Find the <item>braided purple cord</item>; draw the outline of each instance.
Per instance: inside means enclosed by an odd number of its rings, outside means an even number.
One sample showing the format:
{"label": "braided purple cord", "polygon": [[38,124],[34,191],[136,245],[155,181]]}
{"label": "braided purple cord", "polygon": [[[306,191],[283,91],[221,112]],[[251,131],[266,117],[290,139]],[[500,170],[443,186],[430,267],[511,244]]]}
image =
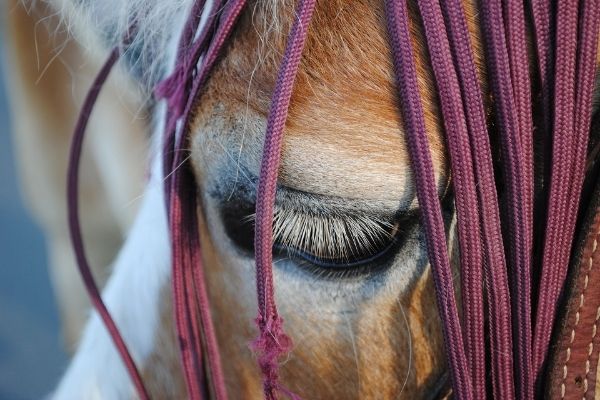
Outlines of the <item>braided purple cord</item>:
{"label": "braided purple cord", "polygon": [[524,234],[527,245],[525,255],[528,259],[513,283],[515,289],[512,296],[515,322],[513,326],[516,345],[515,349],[516,369],[514,378],[516,382],[517,392],[517,398],[525,400],[534,398],[534,378],[531,353],[532,349],[532,336],[531,269],[533,242],[533,198],[534,194],[533,171],[533,133],[531,85],[528,59],[524,4],[522,0],[509,0],[505,6],[507,41],[508,52],[511,70],[511,80],[517,121],[520,135],[523,167],[522,172],[523,207],[526,221]]}
{"label": "braided purple cord", "polygon": [[[533,385],[531,374],[531,259],[532,239],[529,235],[533,232],[532,207],[533,189],[531,171],[532,166],[526,164],[533,161],[530,155],[530,134],[521,132],[520,120],[527,121],[527,110],[517,108],[527,95],[527,90],[519,87],[526,84],[522,75],[522,69],[511,65],[511,61],[527,64],[527,58],[519,59],[522,49],[518,39],[511,41],[513,48],[509,48],[504,27],[502,5],[498,0],[481,2],[482,6],[488,63],[490,70],[491,85],[500,133],[500,141],[503,160],[502,171],[507,193],[506,217],[508,238],[508,256],[511,284],[511,294],[513,313],[517,372],[514,378],[517,382],[520,396],[524,398],[531,398]],[[518,80],[512,83],[511,66]],[[512,27],[516,32],[520,31],[520,27]],[[527,130],[527,122],[522,124]],[[514,97],[518,94],[519,100]]]}
{"label": "braided purple cord", "polygon": [[[197,25],[200,21],[202,10],[197,8],[204,5],[204,1],[197,1],[184,29],[178,49],[177,62],[173,73],[162,81],[158,83],[154,91],[157,99],[166,99],[167,109],[167,114],[164,132],[164,142],[163,167],[165,177],[169,177],[172,171],[173,165],[175,143],[182,135],[181,131],[177,135],[177,122],[187,117],[188,112],[187,108],[191,98],[196,98],[189,92],[197,83],[198,79],[193,79],[200,60],[201,55],[205,52],[213,37],[213,30],[217,14],[211,10],[208,18],[202,30],[195,40]],[[169,186],[165,184],[166,199],[169,195]]]}
{"label": "braided purple cord", "polygon": [[552,69],[551,61],[552,53],[551,23],[552,5],[552,0],[531,0],[531,11],[533,19],[533,23],[535,39],[535,47],[538,59],[538,66],[542,87],[547,87],[547,82],[550,78],[549,74]]}
{"label": "braided purple cord", "polygon": [[483,258],[480,227],[480,220],[475,183],[471,150],[458,80],[452,61],[451,53],[440,4],[438,0],[419,0],[418,4],[425,30],[425,34],[437,87],[450,157],[451,168],[454,188],[460,253],[462,304],[464,315],[464,332],[463,337],[466,347],[467,360],[471,368],[471,376],[475,398],[484,400],[486,396],[485,385],[485,361],[482,272]]}
{"label": "braided purple cord", "polygon": [[252,346],[259,354],[258,362],[263,375],[263,385],[265,397],[270,400],[276,398],[276,391],[282,391],[278,381],[278,360],[281,355],[287,353],[291,347],[291,341],[284,332],[282,327],[283,321],[278,315],[274,298],[272,253],[273,239],[273,224],[277,179],[280,162],[284,129],[294,83],[299,67],[302,52],[308,33],[309,26],[315,6],[315,0],[300,0],[297,7],[296,18],[290,32],[272,98],[267,124],[257,193],[255,234],[254,243],[256,263],[256,275],[258,307],[257,325],[261,333]]}
{"label": "braided purple cord", "polygon": [[67,177],[67,201],[69,229],[78,267],[92,304],[100,316],[122,359],[135,387],[139,397],[143,400],[149,399],[149,396],[137,367],[116,325],[104,303],[91,271],[87,258],[83,241],[79,216],[79,168],[84,137],[89,119],[91,113],[97,100],[98,96],[112,69],[120,57],[120,49],[114,48],[95,79],[87,94],[74,130],[71,146]]}
{"label": "braided purple cord", "polygon": [[[540,296],[536,321],[533,353],[536,372],[541,373],[549,344],[554,320],[557,311],[556,306],[563,287],[568,267],[584,172],[585,158],[590,126],[592,92],[596,67],[596,56],[598,41],[599,2],[587,0],[580,6],[566,2],[558,4],[557,43],[555,71],[561,78],[555,80],[554,133],[553,164],[548,205],[549,212],[540,288]],[[579,24],[579,39],[577,17],[581,17]]]}
{"label": "braided purple cord", "polygon": [[[497,195],[495,186],[490,141],[485,116],[484,104],[469,37],[469,33],[461,0],[441,1],[453,55],[462,91],[465,115],[471,141],[481,219],[481,229],[484,249],[484,272],[489,323],[488,328],[490,343],[491,375],[495,381],[507,375],[500,371],[510,371],[512,367],[512,338],[510,298]],[[495,398],[503,398],[499,385],[493,385]],[[502,387],[508,386],[505,382]],[[483,396],[479,391],[478,396]]]}
{"label": "braided purple cord", "polygon": [[[188,225],[187,218],[195,218],[195,199],[185,192],[186,185],[194,184],[184,169],[177,174],[170,174],[176,164],[181,160],[181,151],[175,151],[177,138],[175,133],[177,120],[184,114],[194,69],[202,52],[208,45],[214,17],[213,12],[197,39],[193,40],[206,2],[197,0],[193,6],[183,31],[177,55],[178,63],[173,74],[159,84],[155,90],[157,98],[167,98],[167,116],[164,141],[165,151],[163,157],[166,199],[171,236],[173,271],[172,285],[174,317],[186,385],[189,397],[193,400],[206,398],[208,382],[203,360],[205,356],[202,346],[201,322],[197,319],[198,313],[195,306],[194,288],[190,287],[194,279],[192,270],[196,269],[197,263],[191,260],[190,247],[200,247],[192,231],[194,228]],[[224,398],[220,384],[212,384],[219,389],[217,394]],[[194,203],[190,211],[190,202]]]}
{"label": "braided purple cord", "polygon": [[455,393],[458,398],[469,400],[474,398],[474,392],[471,380],[471,375],[465,352],[455,297],[451,270],[448,257],[440,202],[438,196],[431,157],[425,127],[422,106],[419,93],[406,6],[403,0],[385,0],[389,38],[396,75],[398,91],[404,123],[405,132],[412,164],[417,193],[421,211],[421,217],[427,240],[427,248],[435,285],[438,307],[441,316],[447,359]]}
{"label": "braided purple cord", "polygon": [[193,190],[196,186],[193,174],[185,159],[187,144],[186,130],[190,125],[193,106],[206,82],[207,78],[233,29],[234,24],[246,4],[245,0],[230,1],[221,9],[221,2],[215,3],[202,30],[196,33],[205,1],[197,1],[186,25],[179,47],[178,60],[173,74],[157,86],[156,95],[167,98],[167,119],[165,129],[164,164],[165,186],[173,252],[173,292],[175,317],[186,385],[191,399],[205,399],[212,392],[217,400],[228,399],[215,330],[213,325],[203,269],[198,229],[196,196]]}
{"label": "braided purple cord", "polygon": [[577,17],[578,1],[572,2],[558,2],[556,49],[556,72],[561,78],[555,80],[555,98],[551,176],[548,203],[548,212],[540,282],[539,300],[537,308],[534,339],[533,358],[535,371],[540,371],[545,357],[545,350],[549,341],[552,327],[555,304],[554,300],[560,290],[558,283],[561,269],[566,269],[568,254],[563,250],[566,245],[563,233],[567,223],[565,215],[567,211],[570,182],[569,169],[573,155],[573,116],[575,97],[575,56],[577,49]]}
{"label": "braided purple cord", "polygon": [[524,5],[522,0],[509,0],[504,2],[504,8],[507,48],[510,71],[510,80],[504,84],[511,84],[515,114],[510,117],[517,122],[522,160],[521,181],[521,186],[523,202],[514,204],[523,208],[523,233],[526,244],[526,249],[521,262],[516,261],[517,274],[512,275],[514,314],[515,321],[514,327],[516,364],[515,378],[517,389],[517,398],[524,399],[533,399],[534,381],[531,354],[532,343],[531,288],[531,269],[533,242],[533,197],[534,193],[533,174],[533,141],[532,102],[531,87],[527,47],[526,28]]}
{"label": "braided purple cord", "polygon": [[191,270],[196,268],[190,248],[199,246],[192,226],[187,224],[186,218],[193,218],[196,208],[190,209],[190,203],[195,203],[195,194],[186,193],[186,189],[190,189],[189,183],[193,183],[188,174],[179,173],[173,180],[169,207],[170,211],[169,220],[171,225],[179,226],[179,229],[171,229],[171,240],[173,264],[173,273],[172,283],[174,316],[184,375],[189,398],[193,400],[206,399],[205,394],[208,383],[203,361],[205,355],[202,346],[202,334],[200,330],[201,322],[197,319],[198,311],[195,306],[194,293],[189,283],[194,281]]}
{"label": "braided purple cord", "polygon": [[[531,0],[530,9],[533,22],[533,32],[535,49],[537,57],[537,69],[541,100],[541,113],[540,124],[536,128],[536,141],[542,144],[540,159],[544,161],[536,168],[541,175],[538,181],[543,183],[549,180],[549,169],[552,162],[550,157],[551,151],[551,108],[552,102],[551,98],[553,78],[552,73],[554,69],[553,57],[554,53],[552,30],[554,26],[551,16],[555,13],[555,2],[550,0]],[[535,224],[542,224],[534,233],[536,237],[536,248],[541,245],[544,226],[547,215],[545,199],[534,199],[539,203],[535,216]],[[535,259],[535,266],[539,268],[540,260]]]}

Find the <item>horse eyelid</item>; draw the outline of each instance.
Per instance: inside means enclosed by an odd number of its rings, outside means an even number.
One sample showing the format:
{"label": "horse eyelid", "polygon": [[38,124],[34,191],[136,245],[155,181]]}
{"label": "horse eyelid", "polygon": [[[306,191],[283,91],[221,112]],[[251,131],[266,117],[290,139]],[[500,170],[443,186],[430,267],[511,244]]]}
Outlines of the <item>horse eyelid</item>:
{"label": "horse eyelid", "polygon": [[[332,261],[341,265],[344,261],[353,262],[368,259],[399,239],[416,214],[415,210],[394,210],[391,202],[356,199],[319,195],[285,187],[279,187],[275,206],[274,231],[274,248],[279,251],[292,250],[298,254],[307,254],[312,258]],[[239,189],[236,193],[227,197],[227,201],[221,201],[221,216],[227,233],[241,249],[252,250],[253,244],[254,203],[252,191]],[[214,193],[219,201],[225,199],[221,194]]]}
{"label": "horse eyelid", "polygon": [[[276,206],[274,221],[274,243],[279,247],[297,249],[319,258],[344,260],[362,256],[367,257],[392,242],[399,228],[393,218],[384,218],[358,213],[354,214],[299,211],[291,208]],[[254,220],[254,214],[245,217],[246,223]]]}

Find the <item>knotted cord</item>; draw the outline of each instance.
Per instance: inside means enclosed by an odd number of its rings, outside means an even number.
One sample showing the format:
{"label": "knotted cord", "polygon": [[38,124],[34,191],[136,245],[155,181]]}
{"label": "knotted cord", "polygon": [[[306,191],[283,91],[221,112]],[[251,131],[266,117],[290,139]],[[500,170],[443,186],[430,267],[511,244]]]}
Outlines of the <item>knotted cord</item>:
{"label": "knotted cord", "polygon": [[[299,68],[302,51],[305,43],[316,0],[299,0],[294,22],[291,29],[272,98],[265,138],[257,194],[255,236],[254,242],[256,265],[256,275],[259,313],[256,321],[261,334],[253,346],[260,352],[259,363],[263,376],[265,399],[276,400],[276,393],[279,389],[277,369],[278,358],[291,349],[291,341],[283,331],[283,321],[278,314],[274,296],[272,250],[273,252],[273,226],[274,208],[284,129],[295,79]],[[293,399],[298,396],[288,393]]]}

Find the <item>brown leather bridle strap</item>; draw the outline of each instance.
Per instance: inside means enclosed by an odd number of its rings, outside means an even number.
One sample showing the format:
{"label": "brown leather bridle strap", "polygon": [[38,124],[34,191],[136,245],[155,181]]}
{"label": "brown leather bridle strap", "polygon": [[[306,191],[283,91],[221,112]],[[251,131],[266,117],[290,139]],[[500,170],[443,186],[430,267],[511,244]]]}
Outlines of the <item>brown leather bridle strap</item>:
{"label": "brown leather bridle strap", "polygon": [[600,396],[599,372],[598,365],[600,357],[600,335],[598,331],[600,323],[600,192],[597,187],[584,222],[565,291],[564,311],[561,322],[557,327],[548,373],[547,397],[553,399],[594,399]]}

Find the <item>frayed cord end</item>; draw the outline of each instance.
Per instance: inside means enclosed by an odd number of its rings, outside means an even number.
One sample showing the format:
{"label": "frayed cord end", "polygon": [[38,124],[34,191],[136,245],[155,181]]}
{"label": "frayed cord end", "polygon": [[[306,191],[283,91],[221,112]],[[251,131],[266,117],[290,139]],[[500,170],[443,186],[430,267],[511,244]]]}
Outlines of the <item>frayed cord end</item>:
{"label": "frayed cord end", "polygon": [[291,351],[293,345],[292,341],[285,333],[283,329],[283,320],[278,316],[273,316],[265,318],[259,315],[256,320],[260,333],[257,339],[251,343],[251,348],[258,356],[258,363],[262,373],[263,379],[263,387],[266,399],[271,400],[277,400],[276,393],[280,392],[292,400],[302,400],[299,396],[288,390],[278,383],[279,375],[278,376],[279,359]]}

